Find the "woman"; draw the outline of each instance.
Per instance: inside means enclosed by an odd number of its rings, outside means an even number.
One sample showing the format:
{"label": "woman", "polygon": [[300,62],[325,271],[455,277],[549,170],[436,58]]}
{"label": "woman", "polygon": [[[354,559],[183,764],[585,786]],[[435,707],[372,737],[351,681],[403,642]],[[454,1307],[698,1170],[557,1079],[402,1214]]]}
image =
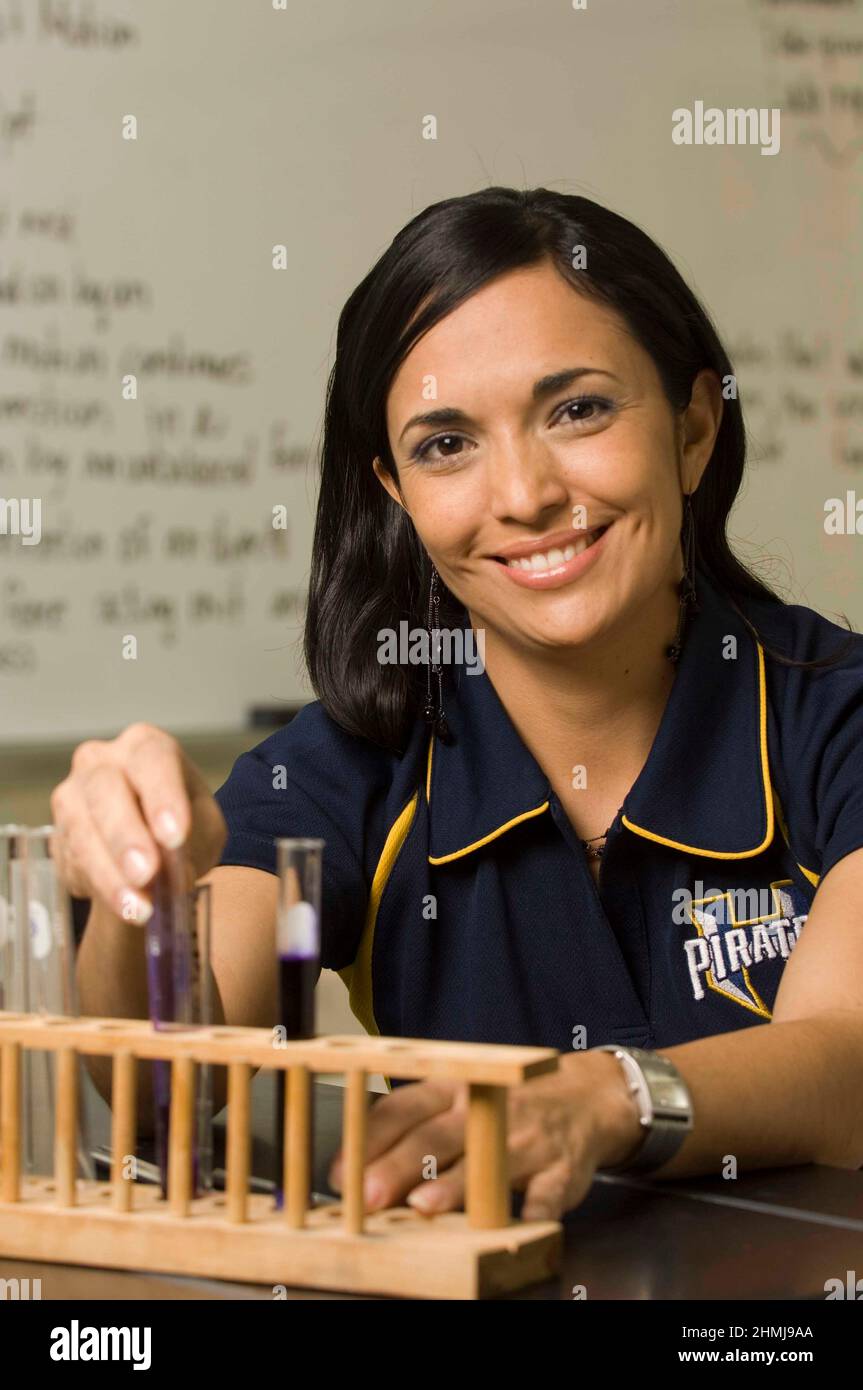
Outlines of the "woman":
{"label": "woman", "polygon": [[[182,844],[214,890],[214,967],[225,1020],[238,1024],[272,1024],[275,835],[317,835],[326,840],[322,962],[344,975],[357,1016],[380,1033],[550,1045],[562,1051],[560,1072],[513,1093],[510,1170],[526,1219],[557,1215],[581,1201],[598,1167],[638,1166],[664,1177],[799,1162],[863,1165],[863,642],[806,608],[786,605],[732,556],[724,530],[744,468],[744,429],[731,365],[706,314],[662,251],[630,222],[581,197],[493,188],[427,208],[401,232],[343,308],[329,389],[306,634],[306,660],[319,701],[240,760],[214,799],[173,738],[145,724],[79,748],[52,801],[68,887],[94,900],[78,963],[83,1007],[94,1014],[145,1015],[142,932],[160,847]],[[373,1107],[365,1189],[372,1209],[406,1199],[427,1212],[458,1206],[463,1196],[463,1096],[460,1086],[431,1082],[400,1087]],[[423,1180],[425,1156],[437,1158],[437,1179]]]}

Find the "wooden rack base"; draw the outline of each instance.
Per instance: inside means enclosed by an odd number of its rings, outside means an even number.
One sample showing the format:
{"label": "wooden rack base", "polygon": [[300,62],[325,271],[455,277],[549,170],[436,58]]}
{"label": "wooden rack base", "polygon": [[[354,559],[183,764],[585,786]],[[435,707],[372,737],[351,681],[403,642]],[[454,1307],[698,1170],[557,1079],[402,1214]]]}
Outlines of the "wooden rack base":
{"label": "wooden rack base", "polygon": [[552,1277],[559,1265],[560,1227],[557,1223],[520,1223],[496,1230],[470,1230],[463,1212],[424,1218],[406,1206],[368,1215],[361,1235],[351,1235],[341,1229],[342,1207],[334,1205],[310,1210],[303,1230],[288,1230],[268,1197],[251,1195],[244,1224],[230,1224],[224,1215],[225,1199],[221,1194],[193,1199],[189,1217],[174,1217],[155,1187],[136,1190],[134,1216],[115,1212],[110,1207],[111,1188],[79,1180],[76,1207],[58,1210],[53,1204],[50,1180],[23,1180],[21,1199],[17,1204],[0,1203],[0,1253],[9,1258],[159,1272],[269,1285],[430,1299],[473,1299],[493,1297]]}
{"label": "wooden rack base", "polygon": [[[336,1037],[276,1045],[267,1030],[232,1028],[160,1032],[134,1020],[58,1019],[0,1013],[0,1254],[9,1258],[161,1272],[270,1285],[408,1297],[474,1299],[502,1294],[553,1276],[560,1262],[561,1226],[556,1222],[510,1222],[506,1151],[506,1087],[556,1069],[559,1055],[548,1049],[429,1042],[417,1039]],[[367,1073],[380,1071],[395,1077],[446,1076],[468,1082],[466,1212],[424,1217],[407,1206],[365,1214],[362,1201]],[[169,1058],[174,1069],[167,1200],[157,1189],[129,1182],[116,1162],[110,1182],[92,1182],[75,1177],[75,1057],[90,1054],[114,1056],[113,1120],[116,1151],[128,1155],[134,1130],[134,1058]],[[261,1066],[287,1071],[285,1131],[289,1138],[285,1167],[285,1209],[275,1211],[272,1198],[248,1193],[249,1118],[248,1087],[252,1069]],[[343,1149],[344,1201],[306,1210],[310,1072],[346,1072]],[[190,1109],[194,1093],[192,1068],[204,1062],[229,1066],[226,1192],[191,1196]],[[58,1053],[54,1176],[26,1177],[20,1171],[21,1049],[49,1050]]]}

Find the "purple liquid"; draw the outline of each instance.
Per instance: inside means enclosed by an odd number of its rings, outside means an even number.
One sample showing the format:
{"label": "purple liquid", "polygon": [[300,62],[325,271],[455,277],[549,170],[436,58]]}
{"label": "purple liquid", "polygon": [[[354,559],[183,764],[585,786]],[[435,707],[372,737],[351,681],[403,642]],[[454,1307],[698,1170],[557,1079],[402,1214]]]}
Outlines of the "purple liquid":
{"label": "purple liquid", "polygon": [[314,1000],[319,964],[318,956],[280,956],[279,961],[280,1011],[279,1022],[285,1028],[288,1039],[307,1039],[315,1036],[315,1013]]}
{"label": "purple liquid", "polygon": [[[286,1032],[287,1039],[303,1040],[315,1036],[315,992],[320,960],[317,956],[279,956],[279,1022]],[[277,1171],[274,1175],[276,1190],[276,1208],[281,1209],[283,1205],[283,1190],[282,1185],[284,1145],[285,1071],[279,1070],[277,1074],[276,1097],[276,1157]],[[309,1126],[309,1171],[311,1176],[314,1147],[312,1114]],[[308,1198],[311,1204],[311,1187]]]}

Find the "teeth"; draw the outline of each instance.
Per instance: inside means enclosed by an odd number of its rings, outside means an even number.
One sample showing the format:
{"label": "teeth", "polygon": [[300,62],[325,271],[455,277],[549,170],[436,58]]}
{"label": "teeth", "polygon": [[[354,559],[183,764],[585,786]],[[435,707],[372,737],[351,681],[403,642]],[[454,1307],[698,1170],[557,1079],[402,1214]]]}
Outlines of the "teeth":
{"label": "teeth", "polygon": [[507,566],[533,572],[540,572],[555,568],[571,560],[593,545],[598,538],[597,532],[590,532],[563,548],[552,548],[546,553],[538,552],[528,557],[507,560]]}

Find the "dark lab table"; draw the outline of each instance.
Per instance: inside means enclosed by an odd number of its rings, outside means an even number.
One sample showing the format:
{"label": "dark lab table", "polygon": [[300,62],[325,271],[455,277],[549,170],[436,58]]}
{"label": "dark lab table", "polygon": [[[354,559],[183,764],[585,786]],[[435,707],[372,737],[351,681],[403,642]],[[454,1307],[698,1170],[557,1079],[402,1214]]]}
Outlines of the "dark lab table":
{"label": "dark lab table", "polygon": [[[824,1300],[826,1280],[863,1268],[863,1171],[808,1166],[748,1173],[733,1181],[705,1178],[660,1182],[622,1176],[599,1175],[584,1202],[564,1221],[564,1252],[560,1278],[514,1294],[520,1300],[572,1300],[582,1290],[592,1300]],[[0,1259],[0,1278],[42,1278],[42,1299],[119,1300],[272,1300],[272,1287],[172,1276]],[[327,1193],[326,1171],[340,1138],[342,1087],[315,1082],[315,1189]],[[255,1173],[272,1173],[272,1077],[260,1076],[253,1086]],[[352,1295],[289,1289],[287,1297],[305,1300],[356,1298]],[[103,1132],[107,1115],[100,1115],[96,1133]]]}

